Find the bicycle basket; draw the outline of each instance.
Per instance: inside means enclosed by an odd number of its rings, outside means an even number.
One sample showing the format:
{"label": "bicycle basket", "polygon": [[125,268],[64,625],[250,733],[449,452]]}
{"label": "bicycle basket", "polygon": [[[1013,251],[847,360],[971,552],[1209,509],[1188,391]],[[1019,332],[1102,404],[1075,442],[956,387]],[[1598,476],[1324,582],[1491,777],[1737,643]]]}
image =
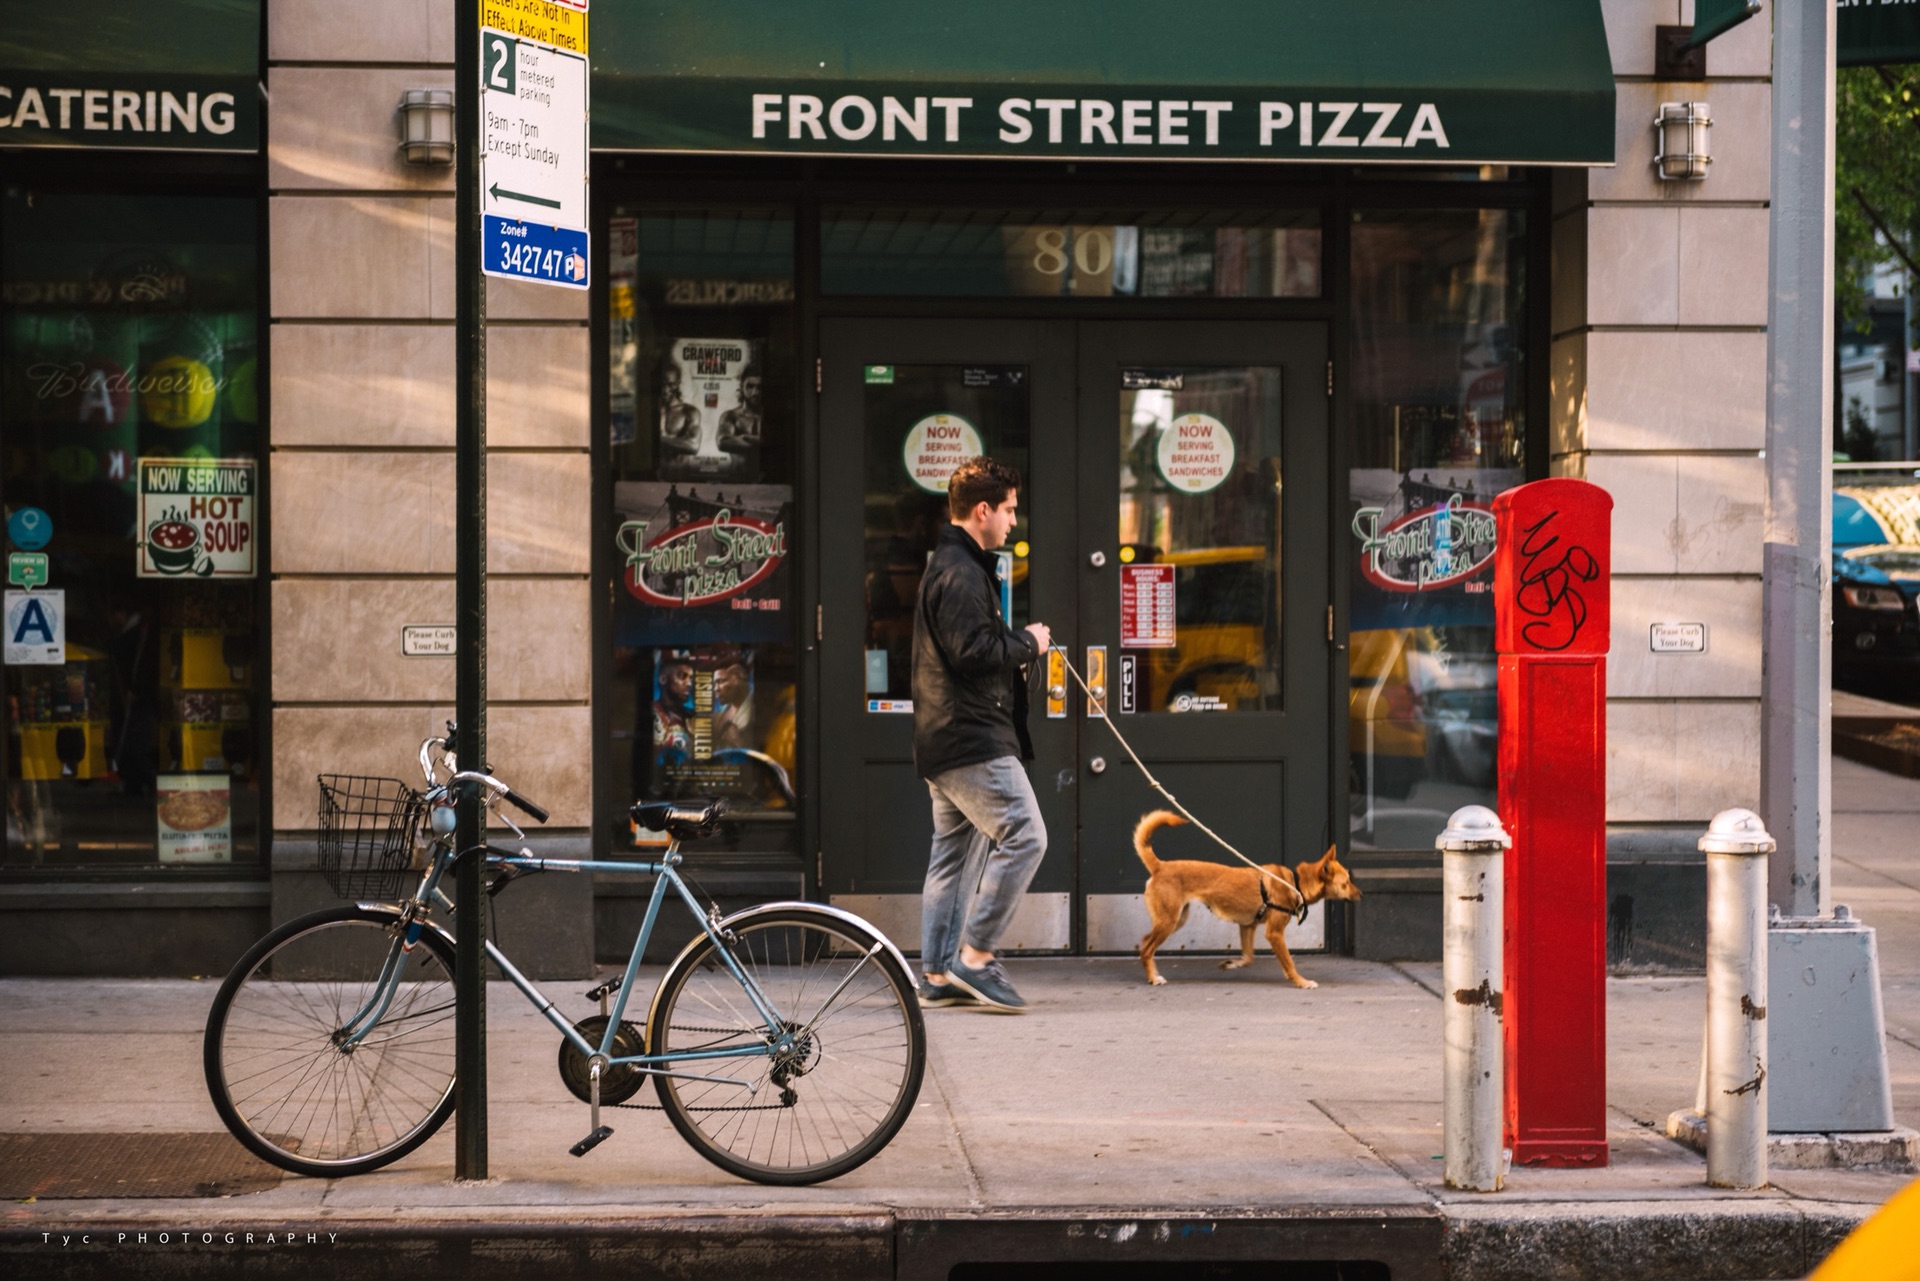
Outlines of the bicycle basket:
{"label": "bicycle basket", "polygon": [[320,775],[320,811],[319,868],[328,885],[343,899],[396,899],[411,889],[419,874],[415,864],[415,840],[425,809],[422,796],[399,780],[349,775]]}

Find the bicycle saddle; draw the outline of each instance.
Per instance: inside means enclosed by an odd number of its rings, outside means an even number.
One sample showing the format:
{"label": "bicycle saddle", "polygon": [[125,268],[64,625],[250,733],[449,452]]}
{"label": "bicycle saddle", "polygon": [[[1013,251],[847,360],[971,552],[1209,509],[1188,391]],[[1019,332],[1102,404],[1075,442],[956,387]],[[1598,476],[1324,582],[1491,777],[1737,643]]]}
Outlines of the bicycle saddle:
{"label": "bicycle saddle", "polygon": [[641,826],[656,831],[665,831],[675,838],[683,840],[701,838],[711,834],[725,811],[724,801],[718,798],[702,801],[672,802],[640,802],[630,807],[630,817]]}

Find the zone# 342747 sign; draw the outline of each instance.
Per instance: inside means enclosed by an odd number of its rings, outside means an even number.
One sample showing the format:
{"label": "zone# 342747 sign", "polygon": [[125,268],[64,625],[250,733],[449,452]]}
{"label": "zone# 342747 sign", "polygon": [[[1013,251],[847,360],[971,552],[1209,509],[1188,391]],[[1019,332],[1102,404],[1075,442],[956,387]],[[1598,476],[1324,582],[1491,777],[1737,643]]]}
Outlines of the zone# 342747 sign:
{"label": "zone# 342747 sign", "polygon": [[480,13],[482,267],[484,274],[577,289],[589,286],[587,0],[481,0]]}

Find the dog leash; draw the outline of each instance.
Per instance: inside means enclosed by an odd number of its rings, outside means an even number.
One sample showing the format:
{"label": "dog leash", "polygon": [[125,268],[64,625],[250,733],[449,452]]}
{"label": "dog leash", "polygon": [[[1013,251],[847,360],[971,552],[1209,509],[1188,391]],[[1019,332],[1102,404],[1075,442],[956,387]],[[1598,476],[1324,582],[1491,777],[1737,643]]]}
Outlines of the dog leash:
{"label": "dog leash", "polygon": [[[1265,878],[1276,880],[1290,889],[1299,900],[1299,907],[1289,914],[1299,922],[1304,922],[1308,905],[1303,891],[1289,879],[1271,871],[1248,857],[1191,812],[1149,770],[1107,712],[1105,701],[1094,694],[1062,648],[1059,652],[1063,665],[1083,691],[1090,705],[1098,709],[1100,720],[1104,722],[1152,788],[1158,792],[1183,816],[1231,854]],[[1261,882],[1263,905],[1266,901],[1265,884]]]}

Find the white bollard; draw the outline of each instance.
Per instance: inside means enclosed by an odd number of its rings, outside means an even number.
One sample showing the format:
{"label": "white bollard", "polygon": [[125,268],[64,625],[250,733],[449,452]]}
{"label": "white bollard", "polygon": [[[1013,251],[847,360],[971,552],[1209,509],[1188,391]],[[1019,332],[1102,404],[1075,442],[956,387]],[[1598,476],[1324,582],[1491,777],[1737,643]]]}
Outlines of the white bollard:
{"label": "white bollard", "polygon": [[1707,1002],[1706,1099],[1707,1184],[1720,1187],[1761,1189],[1768,1181],[1767,1037],[1768,965],[1767,935],[1768,859],[1775,845],[1757,814],[1736,807],[1717,814],[1697,846],[1708,855]]}
{"label": "white bollard", "polygon": [[1504,852],[1512,843],[1495,813],[1481,805],[1457,809],[1435,843],[1443,853],[1444,1153],[1444,1175],[1447,1186],[1485,1192],[1502,1188],[1507,1164],[1502,1146],[1502,1115],[1504,1103],[1503,976],[1504,932]]}

